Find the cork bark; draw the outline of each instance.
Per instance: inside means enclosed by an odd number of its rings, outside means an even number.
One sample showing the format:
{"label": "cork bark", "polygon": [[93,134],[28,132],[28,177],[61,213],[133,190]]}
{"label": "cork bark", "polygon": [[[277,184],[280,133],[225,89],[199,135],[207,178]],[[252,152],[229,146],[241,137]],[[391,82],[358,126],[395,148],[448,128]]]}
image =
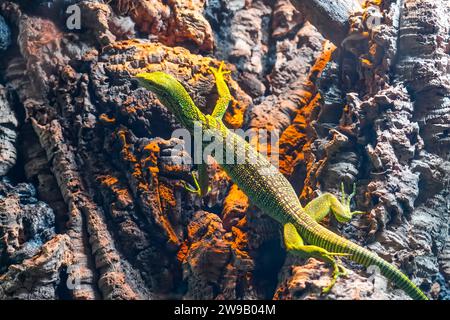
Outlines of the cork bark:
{"label": "cork bark", "polygon": [[[450,155],[450,89],[449,66],[450,4],[444,0],[309,1],[293,0],[192,0],[32,1],[0,1],[0,228],[0,299],[409,299],[404,293],[391,287],[384,278],[343,259],[350,275],[340,278],[327,296],[320,293],[331,279],[331,268],[320,260],[296,258],[284,251],[279,225],[252,204],[215,162],[208,166],[212,191],[202,199],[184,189],[185,181],[193,185],[191,164],[179,164],[179,159],[190,156],[188,148],[176,149],[180,140],[171,133],[181,127],[172,114],[152,94],[139,87],[132,77],[139,72],[164,71],[178,77],[202,112],[211,113],[218,95],[208,67],[218,67],[223,59],[232,74],[225,77],[234,98],[223,120],[229,128],[278,130],[279,170],[290,180],[303,205],[324,191],[339,195],[341,181],[349,192],[354,182],[358,190],[351,207],[368,212],[343,225],[330,216],[323,222],[328,228],[373,251],[399,267],[433,299],[448,299],[450,282],[449,191]],[[67,8],[74,5],[80,13],[81,29],[70,29],[67,23],[72,17]],[[260,150],[277,151],[261,143]]]}

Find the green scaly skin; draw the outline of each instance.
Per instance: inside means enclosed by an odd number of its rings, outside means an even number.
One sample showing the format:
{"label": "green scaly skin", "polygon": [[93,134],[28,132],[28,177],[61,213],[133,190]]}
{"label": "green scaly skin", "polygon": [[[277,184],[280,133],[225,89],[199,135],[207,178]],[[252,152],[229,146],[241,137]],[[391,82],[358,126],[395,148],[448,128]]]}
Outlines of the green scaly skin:
{"label": "green scaly skin", "polygon": [[[318,257],[334,265],[333,283],[323,291],[328,292],[343,268],[337,264],[333,256],[344,256],[366,267],[377,265],[383,275],[403,290],[414,299],[427,300],[426,295],[397,268],[372,252],[330,231],[318,223],[330,210],[334,212],[340,222],[348,221],[352,215],[362,212],[350,212],[350,196],[346,201],[343,195],[342,204],[330,194],[325,194],[311,202],[303,209],[294,190],[288,181],[264,156],[260,154],[242,138],[226,128],[221,119],[229,103],[231,96],[223,77],[223,62],[219,69],[210,68],[215,77],[219,98],[212,115],[204,115],[196,106],[182,85],[173,77],[163,72],[141,73],[136,76],[142,86],[156,94],[159,99],[170,111],[174,113],[180,123],[192,133],[196,122],[201,124],[203,135],[212,134],[215,138],[223,141],[223,155],[227,154],[225,150],[234,150],[234,156],[242,161],[232,164],[219,164],[231,178],[256,206],[284,226],[284,238],[287,250],[295,253]],[[307,244],[303,245],[303,238]]]}

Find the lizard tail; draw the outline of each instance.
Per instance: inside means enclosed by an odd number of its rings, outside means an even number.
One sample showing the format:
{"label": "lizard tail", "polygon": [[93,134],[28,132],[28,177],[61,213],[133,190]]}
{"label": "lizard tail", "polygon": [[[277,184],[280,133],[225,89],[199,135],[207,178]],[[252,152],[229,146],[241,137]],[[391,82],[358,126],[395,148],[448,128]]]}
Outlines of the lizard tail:
{"label": "lizard tail", "polygon": [[349,242],[358,247],[348,251],[353,254],[349,258],[354,261],[363,265],[367,267],[374,265],[378,267],[381,274],[391,281],[401,289],[407,293],[410,297],[416,300],[428,300],[427,296],[423,292],[402,272],[396,267],[392,264],[383,259],[376,254],[362,247],[360,247],[349,241]]}
{"label": "lizard tail", "polygon": [[379,269],[381,274],[407,293],[412,298],[418,300],[428,300],[427,296],[404,274],[397,268],[374,253],[336,234],[332,232],[308,217],[305,219],[303,215],[302,222],[297,222],[296,226],[308,243],[319,246],[331,252],[345,253],[349,254],[348,258],[366,267],[376,265]]}

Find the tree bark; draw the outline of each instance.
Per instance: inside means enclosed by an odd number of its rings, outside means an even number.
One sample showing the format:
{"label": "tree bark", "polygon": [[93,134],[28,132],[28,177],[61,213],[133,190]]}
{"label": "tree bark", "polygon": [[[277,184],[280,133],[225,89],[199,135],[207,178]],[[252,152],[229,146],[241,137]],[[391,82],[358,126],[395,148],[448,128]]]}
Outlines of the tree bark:
{"label": "tree bark", "polygon": [[355,12],[362,9],[358,0],[353,0],[290,0],[296,9],[303,13],[306,17],[318,30],[326,38],[338,45],[347,37],[349,28],[349,17]]}
{"label": "tree bark", "polygon": [[[171,135],[181,126],[153,95],[138,87],[132,76],[143,71],[164,71],[178,77],[203,113],[211,113],[218,95],[208,68],[226,62],[225,68],[233,73],[225,78],[234,98],[223,120],[229,128],[268,130],[279,134],[278,144],[258,142],[259,150],[279,154],[279,170],[290,180],[304,205],[324,191],[340,196],[341,181],[349,193],[354,183],[358,189],[351,208],[368,212],[342,226],[332,216],[324,222],[326,227],[365,247],[398,266],[433,299],[448,299],[450,280],[450,248],[448,203],[450,166],[449,58],[450,38],[450,2],[442,0],[367,1],[362,10],[358,1],[298,0],[206,1],[202,0],[40,1],[17,0],[0,2],[0,121],[0,299],[408,299],[404,293],[389,287],[383,277],[371,276],[342,259],[350,275],[341,277],[328,295],[321,294],[331,279],[331,267],[319,260],[298,258],[284,252],[278,224],[259,211],[215,163],[209,164],[211,191],[202,199],[184,189],[185,182],[194,184],[190,173],[196,167],[179,161],[189,156],[189,146],[179,149],[179,137]],[[69,28],[67,22],[75,12],[80,12],[81,30]]]}

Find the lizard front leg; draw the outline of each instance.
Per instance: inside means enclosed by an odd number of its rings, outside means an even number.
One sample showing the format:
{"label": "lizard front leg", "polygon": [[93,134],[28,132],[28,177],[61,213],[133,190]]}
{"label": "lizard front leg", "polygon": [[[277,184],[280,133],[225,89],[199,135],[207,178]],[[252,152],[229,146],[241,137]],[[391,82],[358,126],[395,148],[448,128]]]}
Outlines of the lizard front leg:
{"label": "lizard front leg", "polygon": [[223,68],[225,65],[223,60],[220,65],[219,69],[217,69],[212,67],[208,70],[214,75],[216,82],[216,86],[219,97],[217,101],[214,109],[211,115],[217,119],[222,119],[229,105],[232,98],[231,94],[227,85],[224,79],[225,74],[231,73],[231,71],[224,71]]}
{"label": "lizard front leg", "polygon": [[202,163],[198,165],[198,169],[197,171],[198,179],[194,172],[192,172],[192,175],[194,182],[196,188],[195,189],[188,186],[186,182],[184,182],[184,186],[187,191],[194,193],[201,197],[206,196],[211,189],[209,185],[209,178],[207,170],[208,163]]}
{"label": "lizard front leg", "polygon": [[359,214],[363,214],[366,212],[358,211],[351,211],[350,206],[351,200],[355,194],[355,185],[352,193],[347,197],[344,190],[344,185],[342,182],[341,187],[342,196],[340,201],[333,195],[329,193],[325,193],[314,199],[307,204],[304,209],[305,209],[306,213],[318,222],[324,219],[331,210],[339,222],[346,222],[350,221],[353,215]]}
{"label": "lizard front leg", "polygon": [[[211,116],[218,120],[222,119],[228,107],[232,97],[228,87],[224,79],[225,74],[231,73],[231,71],[224,71],[223,68],[226,64],[222,61],[218,69],[210,66],[210,72],[214,75],[216,82],[216,86],[219,96],[214,109]],[[211,189],[209,185],[209,179],[207,171],[207,163],[203,163],[198,165],[198,179],[193,173],[192,175],[196,188],[196,190],[186,185],[185,186],[186,190],[197,194],[201,197],[205,196]]]}
{"label": "lizard front leg", "polygon": [[[231,100],[231,94],[227,85],[224,79],[225,74],[231,73],[231,71],[224,71],[223,68],[226,64],[222,61],[218,69],[210,66],[209,71],[214,75],[216,82],[216,86],[219,96],[214,109],[211,116],[217,119],[217,120],[221,120],[227,109]],[[196,188],[196,190],[186,185],[185,186],[186,190],[197,194],[201,197],[205,196],[211,189],[209,185],[209,179],[207,171],[207,163],[203,163],[198,165],[198,178],[193,174],[192,174]]]}
{"label": "lizard front leg", "polygon": [[299,256],[304,257],[313,257],[319,259],[328,263],[333,267],[332,279],[329,285],[322,290],[323,293],[328,293],[336,282],[339,276],[348,274],[344,268],[335,258],[335,256],[348,256],[351,254],[343,253],[336,253],[330,252],[320,247],[312,245],[305,245],[302,238],[293,224],[289,223],[284,225],[284,231],[283,235],[285,246],[287,251]]}

